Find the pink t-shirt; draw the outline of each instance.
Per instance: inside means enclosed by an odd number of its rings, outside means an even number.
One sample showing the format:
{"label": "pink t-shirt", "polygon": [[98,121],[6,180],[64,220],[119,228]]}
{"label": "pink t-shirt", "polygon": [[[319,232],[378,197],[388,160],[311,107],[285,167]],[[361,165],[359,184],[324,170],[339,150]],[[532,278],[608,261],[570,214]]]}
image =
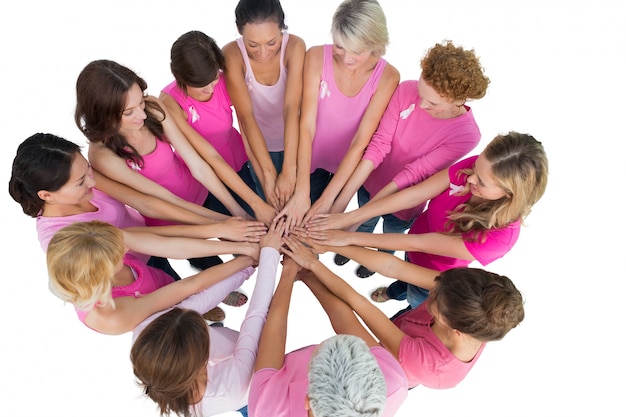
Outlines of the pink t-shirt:
{"label": "pink t-shirt", "polygon": [[[132,161],[127,161],[127,165],[133,170],[159,184],[177,196],[187,201],[200,205],[202,205],[208,196],[208,191],[199,181],[194,178],[186,164],[179,155],[175,152],[170,144],[161,140],[157,139],[155,151],[142,156],[144,162],[142,167],[137,167]],[[164,220],[145,217],[145,221],[148,226],[170,225],[176,223]]]}
{"label": "pink t-shirt", "polygon": [[265,140],[267,148],[269,152],[279,152],[284,151],[284,99],[287,81],[287,71],[284,62],[284,58],[289,36],[288,32],[283,32],[283,38],[281,46],[280,59],[280,71],[278,81],[273,85],[265,85],[260,83],[256,80],[242,37],[236,40],[246,67],[245,79],[248,89],[256,121],[259,128]]}
{"label": "pink t-shirt", "polygon": [[[363,159],[372,161],[375,168],[364,183],[364,187],[373,198],[383,187],[393,181],[400,190],[420,182],[446,168],[466,155],[478,145],[481,135],[470,108],[466,106],[467,112],[450,119],[440,119],[432,117],[428,112],[420,108],[421,99],[418,93],[418,81],[410,80],[400,83],[395,91],[376,131],[364,154]],[[417,217],[425,208],[425,203],[413,208],[394,213],[397,218],[408,220]]]}
{"label": "pink t-shirt", "polygon": [[[129,285],[112,287],[111,292],[112,297],[115,298],[127,296],[131,296],[137,298],[145,294],[149,294],[157,289],[174,282],[173,278],[165,272],[159,269],[151,267],[142,262],[127,252],[124,258],[124,265],[129,266],[135,276],[135,281]],[[89,311],[85,311],[75,308],[80,321],[86,325],[85,318]]]}
{"label": "pink t-shirt", "polygon": [[[254,374],[250,387],[248,409],[250,417],[306,417],[305,398],[308,388],[308,366],[311,356],[318,345],[312,345],[292,352],[286,355],[284,365],[280,370],[269,368],[261,369]],[[399,364],[388,351],[379,346],[370,348],[382,371],[387,385],[387,399],[383,416],[390,417],[394,415],[406,398],[408,393],[407,377]]]}
{"label": "pink t-shirt", "polygon": [[[429,201],[427,210],[416,219],[408,233],[413,234],[418,234],[434,232],[444,232],[448,212],[453,210],[460,204],[467,202],[472,194],[459,195],[458,192],[466,185],[467,174],[461,174],[457,176],[458,171],[463,169],[472,168],[478,156],[472,156],[452,165],[449,169],[450,188]],[[464,241],[465,245],[468,250],[480,264],[484,266],[503,256],[513,247],[519,236],[521,222],[517,220],[505,227],[496,229],[490,229],[485,232],[485,241]],[[472,261],[420,252],[407,252],[407,258],[411,263],[440,271],[458,267],[467,267]]]}
{"label": "pink t-shirt", "polygon": [[240,133],[233,126],[232,104],[226,88],[226,83],[223,75],[220,71],[218,81],[214,88],[213,96],[207,101],[199,101],[187,95],[177,85],[175,80],[161,90],[172,97],[187,114],[187,122],[203,137],[207,140],[236,172],[240,171],[242,167],[248,160]]}
{"label": "pink t-shirt", "polygon": [[431,328],[434,319],[427,309],[427,301],[417,307],[402,314],[392,322],[406,334],[401,341],[399,348],[399,361],[408,378],[409,387],[421,385],[431,388],[439,389],[452,388],[462,381],[478,359],[483,351],[485,344],[483,343],[474,357],[470,362],[464,362],[455,357],[450,351],[433,332]]}
{"label": "pink t-shirt", "polygon": [[319,90],[315,135],[313,139],[311,158],[311,173],[317,169],[322,168],[331,173],[335,173],[339,165],[347,152],[371,99],[375,93],[386,64],[384,59],[380,58],[367,81],[357,95],[350,97],[345,96],[336,85],[334,76],[333,65],[332,45],[324,45],[324,58]]}
{"label": "pink t-shirt", "polygon": [[[55,233],[62,228],[76,222],[87,222],[95,220],[106,222],[119,228],[136,227],[145,226],[145,220],[139,212],[102,192],[94,188],[94,193],[90,203],[98,209],[93,212],[89,212],[66,216],[58,217],[46,217],[39,215],[36,220],[36,227],[39,240],[42,248],[46,253],[50,241]],[[136,257],[143,262],[147,262],[150,257],[149,255],[131,252]]]}

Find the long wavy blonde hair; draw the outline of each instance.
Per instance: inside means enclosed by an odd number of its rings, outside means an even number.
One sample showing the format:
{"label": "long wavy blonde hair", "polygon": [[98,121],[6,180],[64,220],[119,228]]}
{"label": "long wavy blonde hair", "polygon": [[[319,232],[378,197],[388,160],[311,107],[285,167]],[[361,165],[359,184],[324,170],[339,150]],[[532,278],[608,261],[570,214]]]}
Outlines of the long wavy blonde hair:
{"label": "long wavy blonde hair", "polygon": [[52,293],[64,301],[72,303],[79,309],[86,311],[91,310],[96,304],[100,306],[115,306],[111,293],[112,283],[116,268],[123,259],[125,252],[124,240],[121,230],[107,223],[99,221],[78,222],[65,227],[56,232],[49,244],[47,251],[47,262],[49,277],[49,287]]}
{"label": "long wavy blonde hair", "polygon": [[[505,135],[498,135],[487,145],[482,154],[491,163],[492,175],[498,186],[505,192],[505,196],[497,200],[480,200],[475,202],[469,201],[456,207],[448,216],[447,232],[454,234],[469,233],[468,240],[482,240],[485,230],[505,227],[515,221],[519,220],[523,223],[524,219],[530,214],[532,206],[541,198],[545,191],[547,185],[548,167],[548,161],[543,145],[532,136],[512,131]],[[459,174],[473,175],[473,169],[459,170]],[[469,184],[466,184],[465,193],[469,192]]]}

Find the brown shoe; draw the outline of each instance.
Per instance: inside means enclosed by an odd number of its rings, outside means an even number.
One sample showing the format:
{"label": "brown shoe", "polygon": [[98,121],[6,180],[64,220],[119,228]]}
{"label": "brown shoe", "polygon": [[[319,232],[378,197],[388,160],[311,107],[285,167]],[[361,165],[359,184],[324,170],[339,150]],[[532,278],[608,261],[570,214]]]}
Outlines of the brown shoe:
{"label": "brown shoe", "polygon": [[215,307],[206,313],[201,316],[206,320],[214,322],[219,322],[224,320],[225,318],[225,312],[219,307]]}
{"label": "brown shoe", "polygon": [[390,299],[387,295],[387,287],[378,287],[370,296],[370,297],[374,302],[381,303],[389,300]]}

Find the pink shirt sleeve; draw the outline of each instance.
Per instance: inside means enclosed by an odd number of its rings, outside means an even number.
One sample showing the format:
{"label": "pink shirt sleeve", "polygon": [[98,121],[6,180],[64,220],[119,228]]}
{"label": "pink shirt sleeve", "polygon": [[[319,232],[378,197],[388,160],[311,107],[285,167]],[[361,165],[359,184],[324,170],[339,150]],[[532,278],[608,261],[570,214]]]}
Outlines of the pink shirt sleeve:
{"label": "pink shirt sleeve", "polygon": [[486,232],[486,238],[484,242],[480,240],[476,241],[465,241],[465,245],[468,250],[481,265],[485,266],[494,261],[500,258],[510,251],[517,241],[519,236],[521,223],[517,220],[506,227],[499,229],[491,229]]}
{"label": "pink shirt sleeve", "polygon": [[240,287],[246,279],[250,277],[255,270],[253,267],[248,267],[236,273],[214,285],[200,292],[189,297],[171,308],[158,312],[150,316],[136,327],[133,331],[132,339],[133,343],[142,331],[153,321],[161,315],[171,310],[175,307],[194,310],[201,314],[204,314],[216,306],[232,291]]}

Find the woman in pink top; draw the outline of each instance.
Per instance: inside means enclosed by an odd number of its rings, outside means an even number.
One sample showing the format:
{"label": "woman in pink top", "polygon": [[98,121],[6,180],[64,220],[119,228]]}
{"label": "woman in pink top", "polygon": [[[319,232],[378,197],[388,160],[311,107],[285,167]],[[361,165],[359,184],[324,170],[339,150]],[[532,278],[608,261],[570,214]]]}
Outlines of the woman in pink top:
{"label": "woman in pink top", "polygon": [[[76,84],[77,103],[75,113],[75,123],[89,140],[89,159],[92,165],[105,176],[143,192],[177,204],[181,200],[199,208],[207,204],[209,191],[216,195],[234,216],[249,218],[248,214],[241,208],[207,163],[197,153],[177,127],[175,122],[157,98],[145,96],[146,82],[129,68],[108,60],[97,60],[86,65],[79,75]],[[222,262],[219,257],[189,260],[193,266],[202,269]],[[158,219],[146,218],[146,224],[151,225],[169,224]],[[211,211],[215,220],[226,220],[229,216]]]}
{"label": "woman in pink top", "polygon": [[187,297],[208,287],[253,264],[258,257],[258,245],[241,245],[235,252],[246,256],[239,256],[230,261],[187,278],[176,281],[162,271],[148,266],[126,252],[126,246],[135,247],[141,252],[152,253],[162,256],[166,254],[178,259],[190,256],[199,256],[225,253],[233,249],[226,246],[220,248],[203,239],[165,237],[146,232],[129,234],[107,223],[95,220],[90,222],[77,222],[60,229],[51,239],[47,252],[47,261],[50,289],[59,298],[74,305],[82,322],[90,328],[105,334],[120,334],[131,330],[148,316],[173,305]]}
{"label": "woman in pink top", "polygon": [[336,247],[318,246],[308,239],[304,241],[317,252],[332,250],[357,260],[383,274],[433,288],[428,301],[390,321],[385,314],[319,261],[314,253],[295,238],[285,238],[287,248],[283,251],[304,268],[312,272],[322,286],[349,305],[350,312],[354,311],[399,363],[406,374],[410,388],[420,385],[435,389],[452,388],[463,380],[479,358],[487,342],[501,339],[524,319],[523,297],[510,279],[481,269],[467,268],[456,268],[441,272],[411,264],[390,254],[354,246]]}
{"label": "woman in pink top", "polygon": [[[407,251],[407,261],[418,265],[440,271],[458,267],[466,267],[473,261],[478,261],[484,266],[508,253],[517,240],[522,222],[530,212],[533,205],[541,198],[547,185],[548,163],[543,145],[530,135],[510,132],[505,135],[499,135],[490,142],[480,155],[467,158],[415,185],[367,204],[351,212],[321,216],[313,223],[306,234],[324,243],[336,245],[354,245]],[[336,231],[323,231],[323,229],[341,229],[357,224],[374,216],[410,208],[429,200],[428,209],[417,218],[407,234],[391,233],[378,234]],[[416,307],[429,295],[426,289],[404,283],[398,281],[388,288],[382,286],[371,295],[374,300],[380,302],[393,298],[398,299],[407,298],[411,307]]]}
{"label": "woman in pink top", "polygon": [[[234,198],[248,213],[267,224],[274,218],[276,211],[256,194],[256,186],[252,178],[248,159],[240,133],[233,126],[232,104],[226,88],[226,82],[223,73],[225,62],[221,51],[212,38],[199,31],[190,31],[180,36],[172,45],[170,67],[175,80],[163,88],[160,98],[176,122],[178,127],[200,155],[209,163],[216,173],[230,189]],[[209,195],[208,208],[223,214],[231,214],[215,196]]]}
{"label": "woman in pink top", "polygon": [[282,244],[281,237],[284,233],[284,219],[272,223],[268,232],[261,240],[261,249],[258,274],[247,312],[239,332],[226,328],[209,328],[200,316],[232,288],[224,288],[221,294],[209,298],[198,295],[169,311],[163,311],[149,318],[136,329],[133,335],[134,342],[131,351],[131,360],[135,375],[143,387],[146,395],[157,403],[162,415],[173,413],[183,416],[196,415],[209,416],[239,409],[245,416],[249,388],[260,338],[274,290],[275,279],[280,257],[278,250]]}
{"label": "woman in pink top", "polygon": [[332,32],[333,44],[313,46],[307,51],[304,69],[304,81],[298,152],[296,190],[285,208],[279,215],[287,215],[289,220],[288,227],[290,231],[317,213],[327,213],[357,166],[368,144],[399,81],[399,72],[382,58],[389,41],[385,15],[377,0],[344,0],[333,15]]}
{"label": "woman in pink top", "polygon": [[240,0],[235,9],[235,21],[240,38],[230,42],[223,47],[226,66],[225,72],[228,90],[234,106],[253,170],[252,174],[259,194],[276,210],[281,210],[292,195],[295,188],[297,153],[299,138],[299,118],[302,93],[302,75],[305,50],[305,43],[300,37],[286,32],[285,15],[279,0]]}
{"label": "woman in pink top", "polygon": [[[179,236],[203,238],[223,238],[234,241],[258,242],[259,236],[266,231],[262,223],[245,221],[233,218],[222,222],[217,222],[155,197],[143,194],[122,184],[113,181],[93,170],[82,154],[81,149],[77,144],[52,134],[36,133],[21,143],[13,161],[9,190],[10,194],[22,207],[25,214],[35,218],[38,236],[42,249],[46,251],[51,238],[60,228],[74,223],[95,220],[105,221],[130,233],[129,228],[138,231],[145,230],[167,236]],[[139,252],[130,247],[130,253],[145,264],[164,270],[175,279],[181,279],[166,258]],[[191,226],[166,226],[146,228],[144,219],[140,213],[187,224]],[[238,306],[247,299],[244,294],[235,292],[225,303]],[[220,308],[211,314],[213,318],[223,317],[224,313]]]}
{"label": "woman in pink top", "polygon": [[[399,364],[388,351],[382,348],[355,316],[351,307],[333,294],[307,271],[299,273],[299,267],[291,258],[285,258],[281,279],[274,294],[259,346],[254,375],[250,386],[249,409],[250,417],[298,417],[315,416],[319,417],[342,416],[393,416],[407,397],[408,389],[406,376]],[[306,284],[318,299],[326,312],[337,335],[330,338],[317,345],[308,346],[285,354],[287,318],[293,286],[296,276]],[[296,259],[290,248],[283,251]],[[290,243],[293,239],[283,238],[284,242]]]}
{"label": "woman in pink top", "polygon": [[[332,213],[343,213],[358,188],[358,205],[362,206],[371,200],[378,199],[420,182],[462,158],[480,142],[480,132],[470,107],[466,106],[467,101],[481,98],[485,95],[490,81],[484,74],[478,58],[472,50],[465,50],[449,41],[444,44],[437,44],[429,50],[421,61],[421,75],[419,81],[411,80],[402,82],[396,90],[359,164],[331,208]],[[383,215],[382,229],[384,233],[403,233],[409,228],[415,218],[423,211],[425,203],[410,209]],[[360,225],[357,232],[373,232],[381,216],[376,216]],[[374,273],[360,265],[355,272],[361,279],[370,276]],[[347,258],[336,254],[335,263],[340,266],[348,262]]]}

